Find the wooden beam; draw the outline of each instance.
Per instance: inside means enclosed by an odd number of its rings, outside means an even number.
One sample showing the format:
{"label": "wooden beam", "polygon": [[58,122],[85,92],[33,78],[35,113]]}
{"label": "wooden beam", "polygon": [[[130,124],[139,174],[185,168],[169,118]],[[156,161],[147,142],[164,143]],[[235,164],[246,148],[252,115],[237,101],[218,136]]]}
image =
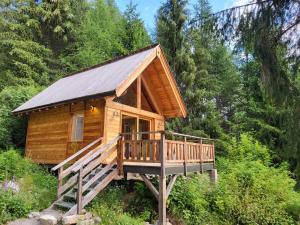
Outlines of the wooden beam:
{"label": "wooden beam", "polygon": [[157,224],[162,225],[167,225],[167,219],[166,210],[167,204],[166,206],[167,201],[166,184],[165,164],[166,163],[165,140],[165,136],[164,132],[161,133],[160,148],[160,153],[161,167],[161,171],[159,179],[159,223]]}
{"label": "wooden beam", "polygon": [[117,86],[116,93],[116,94],[118,97],[122,95],[122,94],[136,79],[145,69],[157,56],[157,48],[153,50],[153,51],[144,61],[133,73],[129,75],[129,78],[118,87]]}
{"label": "wooden beam", "polygon": [[107,101],[106,103],[106,107],[107,107],[120,110],[122,111],[131,113],[136,114],[143,116],[157,119],[162,120],[164,120],[164,117],[161,115],[151,112],[145,110],[139,109],[129,106],[115,102],[111,101]]}
{"label": "wooden beam", "polygon": [[145,88],[146,91],[148,96],[149,96],[151,102],[154,108],[158,113],[162,115],[162,113],[159,106],[158,105],[158,104],[148,84],[143,76],[142,77],[142,83]]}
{"label": "wooden beam", "polygon": [[137,90],[136,89],[137,95],[137,108],[140,109],[141,109],[141,75],[137,78],[136,82],[137,82],[136,88]]}
{"label": "wooden beam", "polygon": [[178,175],[173,175],[167,187],[166,193],[167,197],[168,198],[173,187],[176,181]]}
{"label": "wooden beam", "polygon": [[163,68],[166,73],[166,76],[168,79],[175,95],[177,101],[179,105],[183,115],[183,117],[186,117],[187,113],[187,110],[184,102],[181,95],[175,79],[171,71],[167,62],[167,60],[160,47],[158,48],[158,52],[157,54]]}
{"label": "wooden beam", "polygon": [[146,185],[153,194],[156,199],[159,200],[159,193],[152,183],[151,182],[146,176],[147,175],[141,174],[140,175]]}

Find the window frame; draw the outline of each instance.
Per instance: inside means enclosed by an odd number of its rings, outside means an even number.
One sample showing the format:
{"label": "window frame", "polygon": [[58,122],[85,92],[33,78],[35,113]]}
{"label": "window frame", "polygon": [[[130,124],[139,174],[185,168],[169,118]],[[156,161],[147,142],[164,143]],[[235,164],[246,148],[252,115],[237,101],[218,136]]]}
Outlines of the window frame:
{"label": "window frame", "polygon": [[[84,138],[84,112],[77,112],[72,115],[72,124],[71,137],[71,141],[74,142],[82,142]],[[77,134],[77,127],[78,123],[77,120],[78,118],[82,118],[83,121],[82,126],[82,137],[80,138],[78,138],[76,134]]]}

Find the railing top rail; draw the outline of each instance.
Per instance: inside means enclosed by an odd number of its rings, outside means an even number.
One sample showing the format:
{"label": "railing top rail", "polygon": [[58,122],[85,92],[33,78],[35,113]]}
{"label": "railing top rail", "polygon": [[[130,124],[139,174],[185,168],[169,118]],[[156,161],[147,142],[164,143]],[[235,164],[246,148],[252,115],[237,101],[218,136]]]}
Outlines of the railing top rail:
{"label": "railing top rail", "polygon": [[97,143],[103,139],[103,137],[101,137],[97,139],[86,146],[77,152],[66,159],[51,169],[53,171],[57,170],[58,169],[66,164],[77,157],[78,156],[84,152]]}
{"label": "railing top rail", "polygon": [[76,172],[82,167],[86,165],[97,157],[106,150],[110,149],[121,137],[120,135],[118,136],[117,136],[111,140],[106,144],[103,145],[97,150],[89,157],[82,162],[75,166],[72,170],[72,172]]}
{"label": "railing top rail", "polygon": [[199,139],[206,140],[214,141],[217,139],[214,139],[202,137],[195,136],[191,135],[183,134],[171,131],[165,131],[165,133],[166,133],[178,136],[186,137],[195,139]]}
{"label": "railing top rail", "polygon": [[166,131],[143,131],[139,132],[127,132],[119,134],[121,135],[126,135],[141,134],[152,134],[159,133],[163,133]]}

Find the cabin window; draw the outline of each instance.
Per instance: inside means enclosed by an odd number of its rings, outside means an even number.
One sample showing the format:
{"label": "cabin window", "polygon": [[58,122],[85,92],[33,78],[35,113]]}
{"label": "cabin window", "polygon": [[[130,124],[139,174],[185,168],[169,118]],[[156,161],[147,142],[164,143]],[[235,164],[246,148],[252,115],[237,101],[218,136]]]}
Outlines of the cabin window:
{"label": "cabin window", "polygon": [[72,141],[81,141],[83,140],[83,136],[84,120],[84,115],[82,114],[75,114],[73,117],[72,135]]}

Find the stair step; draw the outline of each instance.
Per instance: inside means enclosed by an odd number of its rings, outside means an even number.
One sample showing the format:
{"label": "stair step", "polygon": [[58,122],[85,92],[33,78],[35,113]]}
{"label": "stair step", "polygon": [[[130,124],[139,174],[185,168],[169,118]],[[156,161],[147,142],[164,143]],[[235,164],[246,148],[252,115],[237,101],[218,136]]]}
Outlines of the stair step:
{"label": "stair step", "polygon": [[70,192],[72,193],[68,193],[64,195],[64,196],[65,201],[67,199],[76,200],[77,194],[77,192]]}
{"label": "stair step", "polygon": [[57,201],[59,202],[55,202],[54,205],[58,207],[63,208],[69,209],[73,207],[75,204],[76,203],[61,201]]}

